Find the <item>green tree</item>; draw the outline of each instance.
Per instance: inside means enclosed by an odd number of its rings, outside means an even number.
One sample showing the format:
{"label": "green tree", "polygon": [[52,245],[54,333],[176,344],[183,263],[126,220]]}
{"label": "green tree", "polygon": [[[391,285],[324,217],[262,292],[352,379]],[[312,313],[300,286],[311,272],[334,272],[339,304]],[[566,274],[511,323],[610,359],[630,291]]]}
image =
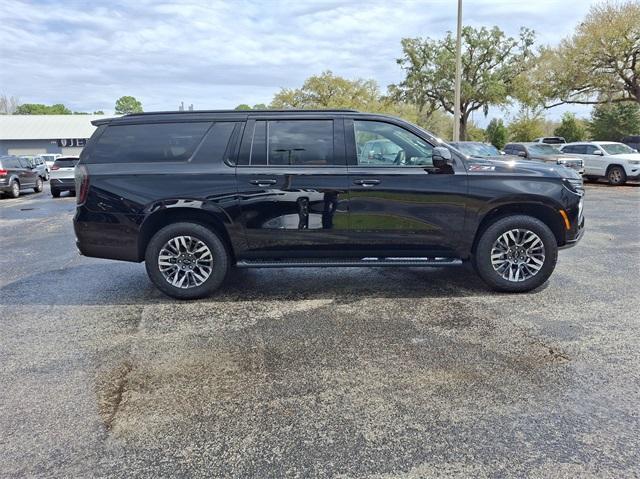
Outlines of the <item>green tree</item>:
{"label": "green tree", "polygon": [[529,85],[528,91],[536,94],[531,99],[549,108],[563,103],[590,104],[633,101],[640,103],[640,3],[636,0],[629,0],[622,2],[614,2],[606,1],[592,6],[585,19],[578,24],[573,35],[561,41],[556,48],[542,48],[538,64],[530,76],[533,85]]}
{"label": "green tree", "polygon": [[503,119],[499,119],[493,118],[488,125],[485,131],[485,138],[493,145],[498,149],[502,149],[507,142],[508,132],[502,120]]}
{"label": "green tree", "polygon": [[[460,107],[461,116],[460,123],[461,140],[466,137],[466,127],[472,112],[481,109],[486,115],[490,105],[507,105],[515,93],[516,79],[525,71],[529,69],[534,55],[532,49],[534,38],[533,31],[522,28],[518,39],[507,37],[498,27],[477,29],[467,26],[462,30],[462,77]],[[390,92],[398,99],[416,105],[420,113],[441,109],[450,113],[454,113],[454,87],[456,42],[454,36],[449,31],[444,39],[436,40],[429,38],[406,38],[402,40],[403,57],[396,60],[405,73],[405,79],[397,85],[391,85]]]}
{"label": "green tree", "polygon": [[380,92],[377,83],[373,80],[365,80],[361,79],[351,80],[335,75],[330,71],[326,71],[318,75],[310,76],[299,89],[281,89],[274,97],[270,107],[281,109],[345,108],[353,108],[366,111],[372,111],[380,107],[382,101]]}
{"label": "green tree", "polygon": [[592,109],[591,121],[589,122],[588,129],[591,135],[595,140],[606,141],[619,141],[625,136],[633,134],[640,134],[640,105],[633,103],[613,103],[597,105]]}
{"label": "green tree", "polygon": [[509,137],[511,141],[524,142],[531,141],[538,137],[544,136],[544,119],[539,111],[532,111],[526,108],[521,108],[518,114],[508,126]]}
{"label": "green tree", "polygon": [[100,110],[96,110],[98,111],[94,111],[93,114],[96,115],[104,115],[104,111]]}
{"label": "green tree", "polygon": [[568,112],[564,113],[560,125],[552,131],[554,135],[563,137],[568,142],[583,141],[585,138],[585,131],[573,113]]}
{"label": "green tree", "polygon": [[139,113],[143,112],[142,103],[132,96],[122,96],[116,101],[115,108],[115,114],[122,115],[134,113]]}
{"label": "green tree", "polygon": [[263,103],[258,103],[260,104],[255,104],[252,109],[255,110],[264,110],[268,109],[267,105],[266,105]]}
{"label": "green tree", "polygon": [[251,110],[251,107],[247,104],[241,104],[237,106],[236,105],[235,110]]}
{"label": "green tree", "polygon": [[73,112],[62,104],[47,105],[41,104],[25,103],[17,107],[14,114],[23,115],[69,115]]}

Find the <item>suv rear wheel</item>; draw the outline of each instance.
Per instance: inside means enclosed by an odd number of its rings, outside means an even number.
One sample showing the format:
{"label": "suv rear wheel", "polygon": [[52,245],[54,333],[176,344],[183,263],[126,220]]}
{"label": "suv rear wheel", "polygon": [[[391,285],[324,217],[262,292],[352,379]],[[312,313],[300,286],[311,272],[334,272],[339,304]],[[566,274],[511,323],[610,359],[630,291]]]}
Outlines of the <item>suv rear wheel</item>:
{"label": "suv rear wheel", "polygon": [[18,182],[19,181],[13,180],[10,185],[10,189],[8,193],[7,193],[9,197],[14,198],[18,198],[20,194],[20,186]]}
{"label": "suv rear wheel", "polygon": [[148,245],[145,254],[146,270],[151,280],[161,291],[170,296],[179,299],[193,299],[205,297],[217,289],[222,283],[229,269],[230,261],[228,253],[222,241],[213,231],[201,225],[193,223],[174,223],[163,228],[153,236]]}
{"label": "suv rear wheel", "polygon": [[525,292],[536,288],[545,283],[555,268],[558,249],[556,239],[550,228],[537,218],[521,215],[515,215],[499,219],[485,230],[479,239],[473,261],[479,276],[495,290],[507,292]]}

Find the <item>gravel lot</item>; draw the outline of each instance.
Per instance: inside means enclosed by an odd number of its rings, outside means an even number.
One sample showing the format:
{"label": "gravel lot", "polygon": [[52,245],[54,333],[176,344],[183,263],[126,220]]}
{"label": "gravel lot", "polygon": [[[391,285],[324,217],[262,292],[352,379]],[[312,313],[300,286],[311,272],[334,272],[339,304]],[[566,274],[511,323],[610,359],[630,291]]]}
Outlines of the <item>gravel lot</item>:
{"label": "gravel lot", "polygon": [[0,200],[0,468],[0,476],[111,477],[214,476],[237,477],[485,477],[634,477],[640,473],[640,186],[588,185],[586,200],[587,232],[578,247],[560,253],[558,267],[547,286],[532,294],[508,295],[489,292],[469,268],[254,270],[234,271],[222,292],[208,299],[189,303],[172,301],[152,288],[142,265],[83,258],[76,253],[72,228],[74,198],[52,199],[48,192]]}

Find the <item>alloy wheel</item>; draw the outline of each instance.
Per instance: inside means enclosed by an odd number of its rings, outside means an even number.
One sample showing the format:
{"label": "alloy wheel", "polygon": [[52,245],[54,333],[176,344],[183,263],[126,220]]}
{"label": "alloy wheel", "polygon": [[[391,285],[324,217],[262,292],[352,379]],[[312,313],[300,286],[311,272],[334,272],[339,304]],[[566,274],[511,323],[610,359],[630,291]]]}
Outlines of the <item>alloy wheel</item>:
{"label": "alloy wheel", "polygon": [[213,269],[213,257],[209,248],[202,240],[191,236],[177,236],[167,241],[160,251],[158,257],[158,264],[160,271],[167,282],[175,287],[186,289],[196,287],[202,285],[210,276]]}
{"label": "alloy wheel", "polygon": [[622,173],[619,168],[614,168],[610,171],[609,176],[609,178],[612,183],[616,184],[621,182],[622,180]]}
{"label": "alloy wheel", "polygon": [[537,234],[527,229],[512,229],[499,236],[494,243],[491,252],[491,261],[493,268],[502,278],[511,282],[520,282],[529,279],[537,274],[541,269],[545,261],[545,250],[543,242]]}

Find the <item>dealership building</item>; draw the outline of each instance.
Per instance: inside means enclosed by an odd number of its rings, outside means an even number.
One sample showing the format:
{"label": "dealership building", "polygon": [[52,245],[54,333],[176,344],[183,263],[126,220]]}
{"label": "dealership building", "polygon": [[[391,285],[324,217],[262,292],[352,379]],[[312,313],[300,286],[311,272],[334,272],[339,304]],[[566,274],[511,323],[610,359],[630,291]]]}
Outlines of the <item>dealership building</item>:
{"label": "dealership building", "polygon": [[46,153],[58,153],[64,155],[77,156],[80,152],[95,129],[91,121],[106,117],[102,115],[0,115],[0,155],[34,155]]}

